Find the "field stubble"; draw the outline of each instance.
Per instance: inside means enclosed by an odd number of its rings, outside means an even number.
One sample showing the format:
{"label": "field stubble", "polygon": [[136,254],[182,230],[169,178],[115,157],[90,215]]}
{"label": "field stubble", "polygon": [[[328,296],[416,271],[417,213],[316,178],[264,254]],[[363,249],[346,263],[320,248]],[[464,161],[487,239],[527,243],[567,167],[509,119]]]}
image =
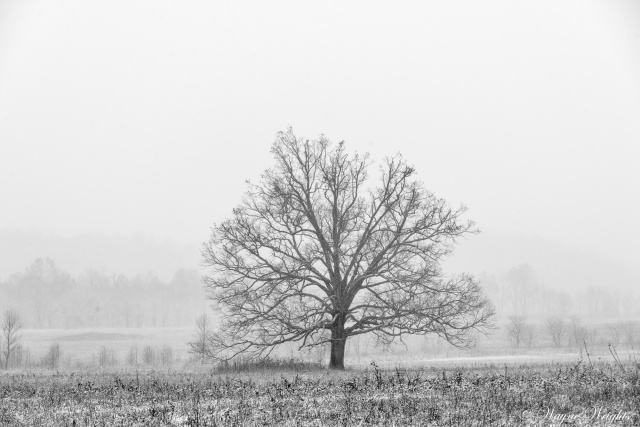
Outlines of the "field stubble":
{"label": "field stubble", "polygon": [[627,426],[640,425],[640,365],[634,362],[615,364],[602,362],[593,364],[579,362],[572,364],[544,364],[443,369],[380,369],[374,363],[365,371],[278,371],[222,373],[202,369],[189,372],[169,370],[161,371],[113,371],[72,373],[11,373],[0,378],[0,425],[57,426],[137,426],[326,425],[504,426],[533,425],[604,425]]}

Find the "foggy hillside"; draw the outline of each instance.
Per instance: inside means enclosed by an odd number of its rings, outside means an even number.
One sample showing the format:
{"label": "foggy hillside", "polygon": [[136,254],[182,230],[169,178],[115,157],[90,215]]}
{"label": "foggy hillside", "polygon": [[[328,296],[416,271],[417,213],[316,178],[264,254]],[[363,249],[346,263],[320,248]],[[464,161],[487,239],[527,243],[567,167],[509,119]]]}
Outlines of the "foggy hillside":
{"label": "foggy hillside", "polygon": [[73,275],[77,275],[89,269],[103,270],[132,276],[142,273],[151,273],[166,281],[170,280],[175,272],[181,268],[197,268],[200,256],[198,244],[180,244],[173,241],[160,242],[142,234],[136,234],[129,236],[113,236],[105,234],[81,234],[71,237],[64,237],[52,234],[45,234],[38,231],[0,230],[0,280],[8,278],[11,274],[23,270],[37,258],[52,258],[60,268]]}

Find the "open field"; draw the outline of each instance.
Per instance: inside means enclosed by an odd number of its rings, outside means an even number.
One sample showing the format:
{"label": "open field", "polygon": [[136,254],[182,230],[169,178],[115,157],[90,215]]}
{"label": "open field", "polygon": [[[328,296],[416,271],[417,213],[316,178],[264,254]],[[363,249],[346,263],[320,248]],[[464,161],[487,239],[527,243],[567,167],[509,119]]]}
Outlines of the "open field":
{"label": "open field", "polygon": [[[188,351],[188,342],[194,338],[194,328],[102,328],[98,329],[27,329],[22,332],[21,345],[30,352],[31,364],[26,368],[36,368],[52,344],[60,344],[61,358],[58,369],[77,371],[101,367],[100,353],[106,351],[113,355],[112,363],[103,364],[109,367],[125,367],[129,365],[148,366],[143,357],[145,348],[152,348],[156,352],[154,366],[161,365],[160,354],[164,347],[171,350],[170,366],[177,368],[192,364],[194,358]],[[437,350],[433,345],[425,346],[423,341],[415,340],[407,347],[399,345],[384,350],[362,341],[357,346],[355,339],[347,342],[346,366],[353,369],[367,369],[373,360],[382,368],[405,368],[412,369],[417,366],[448,367],[499,364],[574,362],[581,357],[577,349],[569,346],[558,348],[540,345],[534,348],[512,349],[501,334],[495,334],[491,340],[485,339],[481,349],[459,350],[447,345]],[[294,344],[279,350],[279,357],[287,359],[291,358],[321,363],[329,361],[327,351],[298,352]],[[613,361],[612,353],[605,344],[589,346],[590,358],[595,362]],[[636,351],[626,346],[618,346],[616,350],[621,360],[632,361],[636,359]],[[137,363],[128,359],[133,349],[137,354]],[[588,358],[583,351],[582,357]]]}
{"label": "open field", "polygon": [[[426,347],[417,342],[412,345],[391,347],[385,350],[353,342],[347,353],[347,371],[337,372],[318,368],[318,361],[326,364],[326,354],[314,354],[285,349],[278,355],[286,361],[284,369],[250,370],[240,371],[200,364],[188,351],[187,342],[193,337],[191,328],[121,329],[95,329],[23,330],[22,344],[30,352],[32,363],[19,365],[0,374],[0,426],[106,426],[323,425],[383,425],[484,426],[555,425],[640,426],[640,366],[633,348],[619,348],[614,356],[608,347],[600,345],[589,349],[581,356],[574,347],[509,350],[500,339],[485,342],[482,348],[463,351],[451,348]],[[61,351],[60,363],[54,368],[39,361],[51,346],[59,343]],[[142,356],[146,348],[154,349],[156,357],[150,364]],[[163,348],[171,348],[171,358],[167,363],[158,356]],[[129,359],[133,348],[138,352],[135,364]],[[112,361],[103,362],[105,351],[114,356]],[[290,363],[290,359],[311,361]]]}
{"label": "open field", "polygon": [[102,328],[98,329],[27,329],[22,332],[22,343],[24,347],[29,349],[35,362],[45,354],[49,347],[56,342],[60,345],[62,355],[61,366],[74,368],[98,366],[100,353],[104,349],[114,355],[115,364],[125,364],[128,353],[133,349],[137,349],[140,363],[142,363],[142,354],[145,347],[150,347],[158,351],[165,347],[171,348],[173,362],[178,363],[185,361],[189,358],[187,342],[192,339],[193,328]]}
{"label": "open field", "polygon": [[372,364],[369,369],[340,372],[322,370],[215,373],[203,367],[194,367],[188,371],[170,370],[137,372],[133,371],[69,372],[8,373],[0,376],[0,426],[122,426],[315,425],[517,426],[524,425],[558,426],[563,425],[631,426],[640,424],[640,365],[635,363],[595,363],[583,362],[570,364],[488,365],[463,368],[382,369]]}

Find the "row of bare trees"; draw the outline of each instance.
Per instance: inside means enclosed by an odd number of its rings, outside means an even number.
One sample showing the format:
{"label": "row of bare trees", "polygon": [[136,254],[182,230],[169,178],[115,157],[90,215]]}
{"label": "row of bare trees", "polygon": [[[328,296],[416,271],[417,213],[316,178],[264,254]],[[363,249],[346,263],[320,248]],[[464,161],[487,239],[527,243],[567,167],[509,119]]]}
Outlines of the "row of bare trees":
{"label": "row of bare trees", "polygon": [[1,302],[8,301],[22,313],[26,327],[39,329],[46,328],[151,327],[188,326],[193,322],[193,312],[201,312],[204,304],[204,296],[199,273],[195,270],[182,269],[177,271],[168,283],[151,274],[145,274],[129,277],[119,274],[109,274],[103,271],[89,270],[75,277],[60,269],[53,260],[38,258],[22,272],[13,274],[5,281],[0,281],[0,310],[4,309]]}
{"label": "row of bare trees", "polygon": [[481,281],[483,288],[495,306],[497,315],[502,317],[513,316],[541,319],[569,312],[582,316],[592,318],[609,318],[632,317],[640,315],[640,305],[637,291],[620,289],[609,287],[597,287],[591,286],[571,292],[547,287],[532,266],[525,263],[512,268],[502,274],[482,274]]}
{"label": "row of bare trees", "polygon": [[536,336],[545,336],[550,339],[554,347],[573,346],[581,351],[585,343],[592,345],[597,344],[611,344],[617,346],[622,344],[633,346],[640,342],[640,322],[634,320],[618,321],[605,324],[599,327],[584,325],[579,316],[574,315],[566,319],[556,316],[547,317],[538,328],[524,316],[510,316],[505,327],[507,335],[515,349],[523,346],[532,347]]}

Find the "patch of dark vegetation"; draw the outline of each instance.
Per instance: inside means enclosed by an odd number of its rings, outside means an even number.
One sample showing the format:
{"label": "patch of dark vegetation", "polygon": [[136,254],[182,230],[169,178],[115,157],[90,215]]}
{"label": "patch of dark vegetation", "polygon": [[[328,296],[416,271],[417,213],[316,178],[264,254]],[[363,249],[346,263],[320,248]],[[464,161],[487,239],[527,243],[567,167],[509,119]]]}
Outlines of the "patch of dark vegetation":
{"label": "patch of dark vegetation", "polygon": [[72,335],[68,335],[57,338],[56,337],[56,341],[97,341],[120,340],[132,340],[145,338],[143,336],[134,334],[112,333],[90,332],[86,333],[76,334]]}
{"label": "patch of dark vegetation", "polygon": [[323,368],[322,364],[314,362],[305,361],[293,358],[288,359],[267,357],[265,358],[249,358],[237,357],[229,361],[219,363],[215,365],[214,370],[219,373],[230,372],[262,372],[271,370],[284,371],[301,371],[318,370]]}
{"label": "patch of dark vegetation", "polygon": [[164,372],[126,373],[8,374],[0,377],[0,421],[5,425],[51,425],[68,426],[119,425],[190,426],[299,425],[304,426],[375,425],[449,426],[599,425],[632,426],[640,425],[638,402],[640,398],[640,364],[627,362],[619,364],[592,363],[532,365],[443,370],[381,370],[375,364],[366,372],[338,372],[325,370],[302,373],[289,373],[272,370],[248,374]]}

